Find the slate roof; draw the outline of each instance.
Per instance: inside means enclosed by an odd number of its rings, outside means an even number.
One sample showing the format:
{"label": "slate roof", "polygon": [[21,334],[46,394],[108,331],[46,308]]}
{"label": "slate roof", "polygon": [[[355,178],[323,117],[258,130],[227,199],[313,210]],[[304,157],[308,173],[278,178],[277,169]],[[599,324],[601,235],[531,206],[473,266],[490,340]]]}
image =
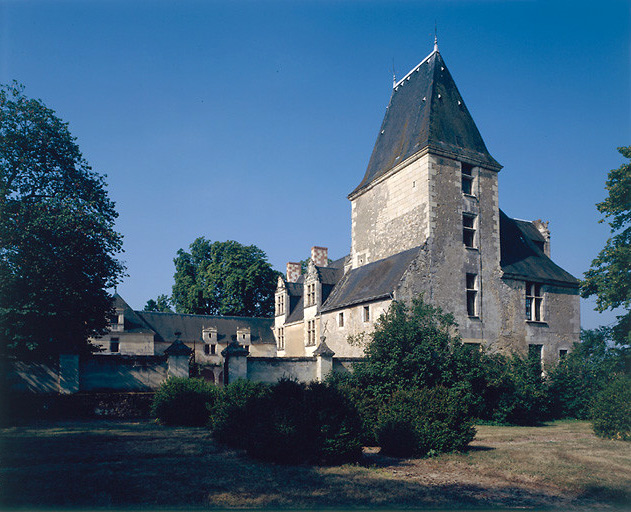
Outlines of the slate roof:
{"label": "slate roof", "polygon": [[301,294],[295,304],[290,311],[288,316],[286,318],[285,323],[288,324],[295,322],[300,321],[304,319],[304,298]]}
{"label": "slate roof", "polygon": [[329,311],[361,303],[380,299],[391,296],[396,287],[399,283],[404,273],[420,250],[420,246],[402,252],[381,260],[367,264],[349,271],[332,291],[328,299],[322,307],[322,311]]}
{"label": "slate roof", "polygon": [[144,321],[126,302],[118,293],[115,293],[113,297],[113,301],[115,309],[122,309],[124,316],[124,332],[147,333],[151,333],[152,330]]}
{"label": "slate roof", "polygon": [[499,171],[502,167],[489,153],[481,136],[440,54],[436,50],[403,78],[393,90],[364,178],[351,195],[361,190],[395,166],[425,148],[471,163]]}
{"label": "slate roof", "polygon": [[530,222],[512,219],[500,210],[500,230],[501,266],[505,277],[522,280],[555,284],[576,288],[580,284],[577,279],[557,265],[536,245],[535,241],[543,241],[544,239],[534,225]]}
{"label": "slate roof", "polygon": [[237,328],[250,327],[252,344],[270,344],[275,342],[272,330],[274,320],[265,318],[239,317],[230,317],[151,312],[137,311],[137,315],[156,333],[156,341],[173,342],[176,338],[175,332],[181,332],[179,338],[184,342],[202,341],[202,330],[207,327],[217,327],[218,343],[229,343],[236,340]]}

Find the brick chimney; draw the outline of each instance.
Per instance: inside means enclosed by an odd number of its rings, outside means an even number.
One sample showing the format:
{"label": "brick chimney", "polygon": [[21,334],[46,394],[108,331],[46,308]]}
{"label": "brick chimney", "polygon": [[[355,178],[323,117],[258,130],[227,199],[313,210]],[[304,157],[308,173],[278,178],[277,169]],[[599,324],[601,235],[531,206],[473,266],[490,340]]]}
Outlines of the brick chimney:
{"label": "brick chimney", "polygon": [[311,248],[311,259],[315,265],[320,267],[324,267],[328,266],[328,248],[315,246]]}
{"label": "brick chimney", "polygon": [[287,282],[291,282],[296,283],[301,274],[301,264],[294,262],[288,262],[286,268],[286,278]]}

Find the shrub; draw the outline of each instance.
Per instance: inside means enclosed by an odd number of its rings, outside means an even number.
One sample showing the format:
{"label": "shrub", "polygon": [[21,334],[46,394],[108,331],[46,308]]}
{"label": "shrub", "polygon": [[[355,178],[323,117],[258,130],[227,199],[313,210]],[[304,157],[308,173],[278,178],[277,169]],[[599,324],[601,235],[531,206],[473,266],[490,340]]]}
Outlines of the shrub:
{"label": "shrub", "polygon": [[474,438],[475,430],[470,412],[470,398],[467,393],[455,388],[433,387],[406,391],[400,390],[394,393],[382,411],[376,430],[377,438],[384,454],[400,457],[407,456],[424,456],[432,452],[446,452],[464,449]]}
{"label": "shrub", "polygon": [[[331,384],[314,383],[307,385],[284,379],[269,387],[257,388],[245,383],[235,383],[235,387],[223,395],[224,404],[215,408],[218,412],[213,421],[217,438],[230,446],[245,447],[249,456],[268,461],[291,464],[307,463],[324,464],[338,464],[357,460],[361,455],[361,422],[358,412],[346,394]],[[236,426],[237,420],[227,418],[230,411],[235,412],[242,423]]]}
{"label": "shrub", "polygon": [[600,437],[612,439],[631,440],[631,377],[622,375],[611,380],[597,396],[592,412],[593,425],[594,433]]}
{"label": "shrub", "polygon": [[214,385],[202,379],[176,378],[169,378],[163,383],[155,394],[152,406],[152,414],[160,420],[164,425],[203,426],[209,421],[209,409],[214,403],[218,395],[218,390]]}
{"label": "shrub", "polygon": [[251,426],[254,422],[253,413],[254,404],[252,402],[262,397],[270,391],[268,385],[240,379],[223,388],[219,394],[219,398],[211,409],[210,422],[214,437],[220,442],[235,448],[246,448]]}

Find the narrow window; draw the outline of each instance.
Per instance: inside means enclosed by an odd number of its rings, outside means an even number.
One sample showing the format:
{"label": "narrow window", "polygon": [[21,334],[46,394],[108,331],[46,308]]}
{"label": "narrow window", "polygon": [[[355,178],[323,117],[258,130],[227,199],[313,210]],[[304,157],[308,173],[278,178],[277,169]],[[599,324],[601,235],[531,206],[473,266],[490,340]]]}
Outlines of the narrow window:
{"label": "narrow window", "polygon": [[210,346],[209,344],[205,344],[204,347],[204,353],[205,355],[209,355],[210,353]]}
{"label": "narrow window", "polygon": [[462,192],[468,195],[472,195],[473,187],[473,166],[465,163],[461,163],[462,173],[461,172],[462,180]]}
{"label": "narrow window", "polygon": [[469,248],[475,248],[475,216],[468,214],[463,214],[463,241],[465,246]]}
{"label": "narrow window", "polygon": [[316,333],[315,330],[316,330],[315,325],[315,320],[309,320],[307,324],[307,346],[314,346],[315,344]]}
{"label": "narrow window", "polygon": [[278,349],[280,350],[284,350],[285,348],[284,327],[283,329],[282,327],[278,329]]}
{"label": "narrow window", "polygon": [[284,294],[282,294],[277,296],[276,307],[276,316],[283,315],[285,312],[285,300]]}
{"label": "narrow window", "polygon": [[345,313],[341,312],[338,315],[338,326],[340,327],[344,327],[344,314]]}
{"label": "narrow window", "polygon": [[525,304],[526,308],[526,319],[530,321],[542,321],[543,319],[542,311],[543,299],[541,291],[541,284],[538,283],[526,282],[526,300]]}
{"label": "narrow window", "polygon": [[364,306],[363,311],[363,321],[365,322],[369,322],[370,320],[370,311],[369,306]]}
{"label": "narrow window", "polygon": [[315,304],[315,283],[312,283],[307,285],[307,289],[306,306],[310,306],[314,304]]}
{"label": "narrow window", "polygon": [[211,344],[210,347],[210,351],[211,355],[215,355],[216,353],[216,346],[215,344]]}
{"label": "narrow window", "polygon": [[466,275],[466,294],[467,312],[468,316],[473,317],[477,317],[477,309],[476,305],[477,299],[477,275],[468,273]]}
{"label": "narrow window", "polygon": [[559,359],[562,360],[566,358],[568,351],[567,349],[560,349],[559,352]]}
{"label": "narrow window", "polygon": [[111,338],[110,341],[110,352],[114,353],[118,353],[120,345],[119,344],[119,338]]}

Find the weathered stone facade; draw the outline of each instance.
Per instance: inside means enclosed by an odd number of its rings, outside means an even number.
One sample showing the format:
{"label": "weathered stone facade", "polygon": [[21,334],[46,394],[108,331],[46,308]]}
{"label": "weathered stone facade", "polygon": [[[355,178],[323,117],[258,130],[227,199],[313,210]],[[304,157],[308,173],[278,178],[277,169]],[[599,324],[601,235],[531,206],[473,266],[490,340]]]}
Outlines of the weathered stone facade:
{"label": "weathered stone facade", "polygon": [[463,341],[479,344],[492,351],[515,352],[539,351],[544,367],[557,361],[560,351],[569,350],[580,334],[578,281],[550,260],[550,234],[546,222],[512,220],[499,210],[498,173],[502,168],[489,153],[441,57],[436,49],[395,86],[364,180],[349,196],[351,207],[351,255],[329,264],[313,251],[323,251],[319,246],[312,249],[312,261],[305,275],[297,276],[295,264],[288,264],[288,279],[280,279],[276,295],[277,313],[274,325],[279,357],[311,356],[322,335],[337,357],[357,357],[363,354],[361,339],[373,329],[374,323],[395,299],[408,301],[419,295],[455,316]]}

